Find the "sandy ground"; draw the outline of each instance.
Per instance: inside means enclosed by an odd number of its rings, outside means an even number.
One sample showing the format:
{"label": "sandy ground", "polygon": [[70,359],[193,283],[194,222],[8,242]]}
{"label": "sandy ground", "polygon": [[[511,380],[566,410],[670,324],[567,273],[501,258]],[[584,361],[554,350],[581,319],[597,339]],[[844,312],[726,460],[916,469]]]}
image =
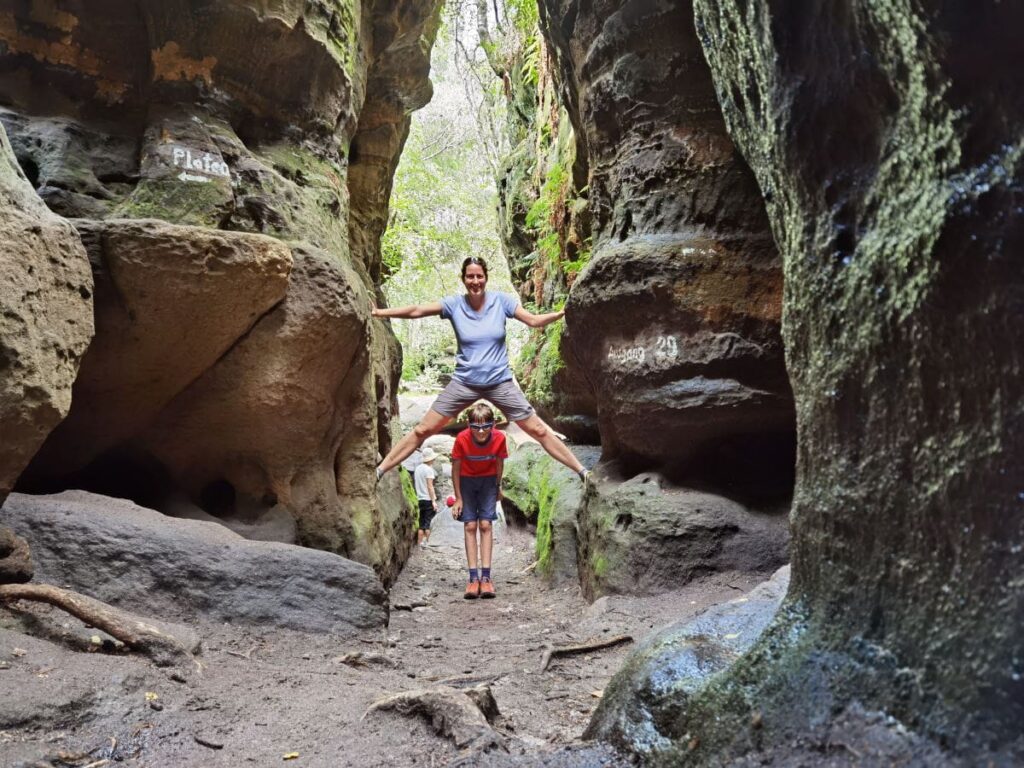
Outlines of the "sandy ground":
{"label": "sandy ground", "polygon": [[[494,566],[497,599],[468,601],[462,598],[466,575],[461,526],[442,510],[428,548],[417,548],[391,593],[391,621],[387,630],[348,638],[226,625],[193,625],[203,637],[202,673],[179,680],[136,655],[91,648],[87,638],[96,633],[57,610],[24,605],[21,610],[0,609],[0,766],[171,766],[307,765],[312,766],[443,766],[461,755],[452,742],[436,734],[428,721],[387,712],[364,714],[373,702],[388,694],[436,685],[442,680],[461,687],[482,679],[489,681],[502,714],[498,727],[513,754],[541,756],[577,744],[604,687],[628,651],[628,645],[553,661],[547,671],[539,670],[545,644],[572,643],[627,633],[638,639],[657,627],[737,596],[761,580],[751,575],[719,574],[670,594],[649,598],[608,597],[588,606],[576,587],[553,589],[527,569],[533,561],[533,538],[524,530],[497,524]],[[339,662],[338,657],[353,650],[385,655],[393,665],[355,668]]]}

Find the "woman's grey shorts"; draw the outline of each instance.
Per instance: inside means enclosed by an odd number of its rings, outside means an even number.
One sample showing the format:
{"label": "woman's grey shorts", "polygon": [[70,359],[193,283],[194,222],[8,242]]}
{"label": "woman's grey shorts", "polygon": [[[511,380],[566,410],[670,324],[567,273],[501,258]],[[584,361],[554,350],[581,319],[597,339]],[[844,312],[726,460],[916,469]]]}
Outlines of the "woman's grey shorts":
{"label": "woman's grey shorts", "polygon": [[510,422],[516,422],[527,418],[534,414],[534,410],[516,383],[512,379],[489,387],[480,387],[467,385],[453,378],[432,404],[431,409],[442,415],[455,418],[467,407],[482,399],[487,400],[500,410]]}

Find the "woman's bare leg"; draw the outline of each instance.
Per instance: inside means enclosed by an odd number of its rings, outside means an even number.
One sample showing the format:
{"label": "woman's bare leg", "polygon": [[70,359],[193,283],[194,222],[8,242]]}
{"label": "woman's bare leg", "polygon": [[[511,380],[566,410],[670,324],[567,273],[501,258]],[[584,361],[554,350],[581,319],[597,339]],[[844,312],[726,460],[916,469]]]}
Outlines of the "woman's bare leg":
{"label": "woman's bare leg", "polygon": [[383,474],[399,464],[419,447],[425,439],[441,431],[448,423],[452,421],[452,417],[445,416],[430,409],[413,429],[396,443],[378,467],[379,472]]}
{"label": "woman's bare leg", "polygon": [[538,441],[547,452],[552,457],[577,473],[583,471],[583,466],[580,462],[564,443],[539,416],[533,413],[530,417],[516,422],[526,433]]}

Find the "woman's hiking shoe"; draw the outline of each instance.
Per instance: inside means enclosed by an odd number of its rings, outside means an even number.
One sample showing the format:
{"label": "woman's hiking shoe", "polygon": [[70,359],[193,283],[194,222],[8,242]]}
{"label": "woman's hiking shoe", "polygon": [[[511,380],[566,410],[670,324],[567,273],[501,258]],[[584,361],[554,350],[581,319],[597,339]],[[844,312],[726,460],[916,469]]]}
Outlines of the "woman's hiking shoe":
{"label": "woman's hiking shoe", "polygon": [[475,599],[480,596],[481,588],[480,582],[474,579],[468,582],[464,596],[465,599]]}
{"label": "woman's hiking shoe", "polygon": [[496,597],[495,589],[493,583],[490,579],[480,581],[479,586],[479,597],[485,599],[490,599]]}

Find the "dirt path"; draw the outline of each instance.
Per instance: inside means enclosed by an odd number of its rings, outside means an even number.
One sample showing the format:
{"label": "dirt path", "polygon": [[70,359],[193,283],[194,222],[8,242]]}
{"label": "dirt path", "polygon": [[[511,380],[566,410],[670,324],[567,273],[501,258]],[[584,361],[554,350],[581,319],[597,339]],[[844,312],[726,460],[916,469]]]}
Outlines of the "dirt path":
{"label": "dirt path", "polygon": [[[527,531],[497,524],[494,566],[497,600],[463,600],[466,571],[461,526],[442,510],[429,546],[415,551],[391,594],[391,623],[386,632],[345,639],[277,630],[258,631],[228,626],[198,626],[205,640],[203,676],[181,683],[137,657],[84,652],[44,637],[43,624],[73,634],[90,632],[63,615],[41,607],[28,613],[0,610],[0,767],[85,765],[105,759],[141,766],[307,765],[312,766],[443,766],[459,755],[452,743],[436,735],[427,722],[390,713],[363,714],[380,696],[449,681],[457,685],[465,678],[488,677],[503,717],[499,729],[511,738],[514,751],[544,752],[577,742],[603,689],[629,649],[625,646],[553,661],[547,671],[539,671],[545,643],[569,643],[626,633],[640,639],[654,628],[732,598],[760,581],[757,577],[721,574],[655,598],[608,597],[588,606],[575,586],[553,590],[526,569],[533,561],[533,539]],[[354,650],[382,654],[394,665],[353,668],[336,660]]]}

